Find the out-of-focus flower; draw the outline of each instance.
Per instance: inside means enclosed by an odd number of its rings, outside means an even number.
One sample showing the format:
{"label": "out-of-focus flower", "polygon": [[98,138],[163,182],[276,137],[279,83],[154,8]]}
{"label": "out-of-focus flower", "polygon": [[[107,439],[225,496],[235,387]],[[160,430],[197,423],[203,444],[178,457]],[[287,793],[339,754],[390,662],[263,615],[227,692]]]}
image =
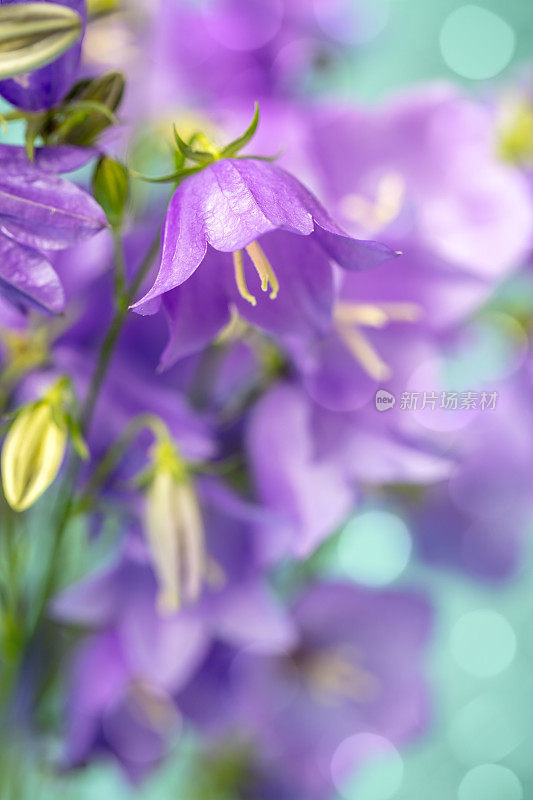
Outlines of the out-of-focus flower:
{"label": "out-of-focus flower", "polygon": [[[314,165],[321,175],[324,194],[333,205],[337,217],[354,232],[378,232],[383,241],[393,240],[408,256],[413,246],[426,256],[407,263],[400,282],[391,274],[390,296],[384,299],[410,299],[400,294],[402,281],[407,280],[410,290],[416,274],[421,285],[419,301],[426,295],[431,302],[427,309],[428,322],[440,325],[460,319],[484,300],[493,285],[521,265],[532,242],[533,209],[527,184],[520,172],[497,157],[495,142],[497,121],[489,108],[458,93],[452,86],[436,85],[406,93],[377,110],[317,109],[313,117],[313,137],[308,140]],[[443,288],[446,282],[463,286],[468,303],[460,303],[456,315]],[[469,291],[468,281],[478,283],[477,295]]]}
{"label": "out-of-focus flower", "polygon": [[328,536],[335,532],[353,509],[360,486],[367,484],[400,483],[427,484],[438,482],[449,474],[453,463],[420,439],[403,435],[395,425],[395,420],[372,409],[352,414],[331,413],[313,403],[298,385],[281,384],[274,387],[259,400],[249,415],[246,437],[250,467],[259,499],[271,513],[257,521],[261,557],[267,561],[276,561],[287,554],[300,558],[308,557]]}
{"label": "out-of-focus flower", "polygon": [[[31,112],[45,110],[53,106],[61,100],[75,79],[79,63],[81,51],[81,42],[78,42],[59,58],[49,65],[35,71],[6,80],[0,82],[0,95],[18,108]],[[79,14],[85,22],[86,18],[86,5],[85,0],[51,0],[71,8]],[[19,2],[22,0],[1,0],[6,5]]]}
{"label": "out-of-focus flower", "polygon": [[309,112],[313,133],[303,145],[321,191],[345,227],[356,235],[376,236],[404,253],[399,270],[380,265],[370,273],[340,275],[330,327],[300,340],[283,342],[296,362],[313,397],[327,407],[343,411],[355,409],[367,403],[377,388],[405,387],[416,364],[409,351],[436,346],[484,302],[499,281],[521,266],[528,254],[533,235],[533,205],[526,181],[517,169],[499,160],[495,151],[495,116],[478,102],[464,98],[449,86],[433,86],[408,93],[374,111],[317,106]]}
{"label": "out-of-focus flower", "polygon": [[158,586],[144,546],[136,533],[128,537],[124,550],[113,564],[66,590],[53,601],[52,612],[56,619],[96,629],[79,647],[72,666],[65,745],[65,760],[72,766],[99,752],[112,752],[133,779],[141,777],[160,760],[180,726],[181,710],[174,698],[202,663],[212,641],[217,640],[267,653],[283,651],[293,643],[295,634],[292,622],[249,558],[249,519],[259,511],[248,508],[230,493],[208,485],[202,495],[207,538],[217,564],[212,566],[211,586],[196,605],[184,607],[177,613],[161,615],[157,609]]}
{"label": "out-of-focus flower", "polygon": [[529,528],[532,510],[529,476],[533,467],[533,444],[530,402],[531,386],[522,369],[517,375],[501,384],[496,407],[488,411],[472,411],[472,421],[456,434],[446,433],[440,437],[444,445],[453,448],[456,463],[447,479],[427,488],[416,503],[403,502],[402,507],[415,535],[419,554],[430,563],[462,570],[470,576],[489,581],[503,580],[514,574],[520,562]]}
{"label": "out-of-focus flower", "polygon": [[[237,651],[220,646],[209,653],[202,669],[176,698],[184,713],[204,732],[227,740],[232,736],[257,745],[259,759],[292,788],[292,797],[319,798],[328,797],[332,790],[332,759],[338,747],[354,734],[373,732],[395,743],[402,743],[422,733],[429,717],[429,700],[423,667],[424,652],[430,634],[431,610],[425,598],[406,592],[374,592],[346,584],[317,584],[302,592],[292,606],[292,613],[299,635],[297,642],[280,656],[260,654],[250,649]],[[335,777],[349,779],[360,764],[350,762],[343,765],[347,773]]]}
{"label": "out-of-focus flower", "polygon": [[72,169],[92,157],[92,150],[84,155],[76,148],[59,148],[57,153],[51,148],[43,148],[42,152],[37,151],[36,163],[29,162],[23,148],[4,145],[0,150],[1,175],[0,180],[0,291],[15,304],[32,307],[52,313],[60,312],[64,306],[64,294],[60,281],[47,256],[42,251],[63,249],[92,236],[106,226],[105,214],[90,195],[75,185],[56,175],[54,170]]}
{"label": "out-of-focus flower", "polygon": [[[226,105],[236,98],[298,97],[335,71],[348,49],[363,43],[373,5],[365,0],[341,0],[311,3],[306,0],[218,0],[195,3],[163,0],[154,27],[149,55],[154,63],[154,92],[159,102],[174,101],[177,89],[182,94],[208,104],[223,98]],[[180,47],[176,47],[172,34],[176,30],[181,31]]]}
{"label": "out-of-focus flower", "polygon": [[27,73],[51,63],[72,47],[80,37],[82,29],[82,21],[79,15],[69,7],[47,2],[37,7],[33,5],[29,8],[22,3],[6,4],[0,7],[1,30],[0,35],[1,46],[0,65],[0,76],[3,80]]}

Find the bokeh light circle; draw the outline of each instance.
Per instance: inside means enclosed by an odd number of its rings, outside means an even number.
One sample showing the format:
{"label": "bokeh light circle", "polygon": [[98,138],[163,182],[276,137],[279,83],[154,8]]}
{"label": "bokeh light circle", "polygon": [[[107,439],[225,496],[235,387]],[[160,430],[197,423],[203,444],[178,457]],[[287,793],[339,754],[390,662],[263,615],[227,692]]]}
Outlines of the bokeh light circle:
{"label": "bokeh light circle", "polygon": [[217,3],[209,3],[204,7],[205,23],[207,29],[212,37],[230,50],[243,51],[258,49],[272,40],[279,30],[283,16],[284,10],[282,0],[256,0],[252,3],[248,0],[217,0]]}
{"label": "bokeh light circle", "polygon": [[458,800],[521,800],[524,796],[522,786],[516,775],[506,767],[495,764],[481,764],[469,771],[462,780],[458,791]]}
{"label": "bokeh light circle", "polygon": [[516,653],[516,636],[510,624],[503,615],[488,609],[480,609],[464,614],[456,623],[451,632],[450,647],[456,662],[467,672],[474,676],[481,678],[493,677],[504,671],[512,662]]}
{"label": "bokeh light circle", "polygon": [[348,577],[364,585],[375,586],[384,586],[395,580],[403,571],[409,562],[412,546],[411,538],[405,522],[399,517],[389,512],[376,510],[361,513],[348,522],[341,532],[337,547],[337,554],[340,570]]}
{"label": "bokeh light circle", "polygon": [[491,11],[478,5],[468,4],[453,10],[446,19],[440,33],[440,46],[443,59],[450,68],[463,77],[478,80],[491,78],[499,74],[510,62],[514,53],[516,42],[515,33],[508,23],[498,15]]}
{"label": "bokeh light circle", "polygon": [[347,800],[388,800],[394,796],[402,784],[404,769],[403,760],[394,745],[386,738],[370,732],[364,732],[347,738],[337,747],[331,762],[331,773],[334,784],[341,797]]}

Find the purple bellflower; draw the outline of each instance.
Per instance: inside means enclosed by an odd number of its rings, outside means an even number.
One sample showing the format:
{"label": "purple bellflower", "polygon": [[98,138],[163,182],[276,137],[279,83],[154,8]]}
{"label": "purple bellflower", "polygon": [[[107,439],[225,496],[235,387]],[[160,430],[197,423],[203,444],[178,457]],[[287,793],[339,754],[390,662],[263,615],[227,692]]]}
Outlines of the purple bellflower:
{"label": "purple bellflower", "polygon": [[[269,289],[272,300],[282,291],[275,272],[257,239],[278,230],[312,238],[327,255],[346,269],[357,271],[369,268],[394,255],[393,251],[382,244],[354,239],[335,224],[315,197],[292,176],[276,165],[253,159],[222,158],[213,162],[197,174],[189,176],[173,194],[165,220],[161,264],[154,284],[146,295],[133,307],[146,313],[148,303],[185,282],[201,264],[210,246],[215,250],[232,255],[235,278],[240,295],[254,307],[258,301],[248,289],[245,276],[245,259],[249,258],[258,274],[263,292]],[[294,265],[294,269],[305,270],[305,266]]]}
{"label": "purple bellflower", "polygon": [[[0,95],[19,109],[32,112],[45,110],[52,107],[62,100],[76,76],[81,54],[81,39],[65,53],[52,63],[28,74],[19,75],[8,80],[0,81]],[[79,14],[85,24],[87,14],[85,0],[51,0],[57,3],[71,8]],[[20,0],[1,0],[3,5],[20,2]]]}
{"label": "purple bellflower", "polygon": [[[164,223],[161,263],[152,288],[132,307],[141,313],[150,314],[158,310],[162,302],[170,320],[171,340],[162,360],[164,366],[201,347],[228,321],[231,308],[236,306],[252,323],[271,328],[294,329],[301,317],[316,326],[329,316],[333,277],[331,260],[350,272],[364,270],[398,254],[380,243],[352,238],[336,225],[316,198],[296,179],[278,166],[260,159],[232,157],[252,138],[258,123],[258,107],[254,119],[245,134],[222,150],[216,150],[208,141],[207,152],[196,152],[176,135],[176,141],[183,157],[197,163],[194,167],[180,170],[171,176],[182,180],[171,199]],[[251,284],[254,268],[263,292],[269,292],[269,301],[260,303]],[[199,277],[184,296],[174,291],[193,278],[199,266]],[[233,271],[234,283],[227,280]]]}
{"label": "purple bellflower", "polygon": [[[211,480],[201,487],[209,551],[212,558],[210,583],[200,601],[171,615],[158,613],[156,602],[158,587],[144,546],[136,530],[129,535],[122,553],[114,563],[66,590],[55,599],[52,608],[55,618],[91,628],[92,632],[80,646],[73,664],[67,713],[66,762],[73,765],[98,752],[113,753],[133,780],[140,778],[160,760],[176,730],[180,710],[174,699],[200,666],[213,641],[222,641],[231,646],[269,654],[282,652],[294,645],[295,630],[292,621],[255,565],[250,522],[260,512]],[[167,711],[162,719],[149,711]]]}
{"label": "purple bellflower", "polygon": [[395,744],[410,740],[424,730],[429,718],[429,694],[423,673],[423,659],[431,628],[431,610],[424,597],[408,592],[377,592],[342,583],[325,583],[309,586],[292,605],[291,612],[298,634],[297,642],[280,654],[259,653],[251,649],[236,652],[219,646],[211,651],[202,668],[177,697],[180,708],[201,730],[226,741],[232,736],[256,745],[270,771],[291,783],[291,797],[321,799],[332,796],[332,771],[336,782],[351,778],[361,763],[348,758],[342,769],[336,770],[335,753],[344,745],[344,750],[356,734],[373,733]]}
{"label": "purple bellflower", "polygon": [[249,415],[246,433],[246,448],[257,497],[269,514],[258,520],[256,526],[260,556],[268,564],[287,555],[301,559],[309,557],[317,547],[341,525],[353,511],[361,486],[369,484],[403,483],[415,485],[437,483],[448,476],[453,464],[419,437],[407,436],[398,429],[394,415],[381,414],[374,408],[348,414],[331,412],[312,402],[298,384],[280,383],[262,396]]}

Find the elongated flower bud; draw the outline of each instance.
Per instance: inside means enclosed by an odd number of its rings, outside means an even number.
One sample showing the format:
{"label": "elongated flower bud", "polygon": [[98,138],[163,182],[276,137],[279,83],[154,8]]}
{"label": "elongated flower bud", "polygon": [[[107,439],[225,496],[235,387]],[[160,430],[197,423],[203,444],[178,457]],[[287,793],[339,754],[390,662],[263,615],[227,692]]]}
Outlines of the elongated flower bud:
{"label": "elongated flower bud", "polygon": [[55,479],[63,460],[70,428],[73,435],[73,441],[83,456],[85,447],[68,414],[68,407],[72,397],[70,389],[65,380],[60,380],[46,392],[41,400],[21,408],[16,415],[4,442],[1,457],[2,480],[5,497],[10,506],[17,511],[22,511],[28,508],[42,495]]}
{"label": "elongated flower bud", "polygon": [[98,162],[93,178],[93,193],[96,200],[104,210],[110,224],[115,228],[120,226],[127,206],[129,190],[128,170],[119,162],[104,155]]}
{"label": "elongated flower bud", "polygon": [[161,613],[170,613],[178,609],[183,602],[194,602],[199,596],[205,571],[204,536],[202,520],[194,486],[186,467],[171,441],[164,440],[157,443],[152,452],[153,470],[146,496],[145,531],[159,585],[158,606]]}

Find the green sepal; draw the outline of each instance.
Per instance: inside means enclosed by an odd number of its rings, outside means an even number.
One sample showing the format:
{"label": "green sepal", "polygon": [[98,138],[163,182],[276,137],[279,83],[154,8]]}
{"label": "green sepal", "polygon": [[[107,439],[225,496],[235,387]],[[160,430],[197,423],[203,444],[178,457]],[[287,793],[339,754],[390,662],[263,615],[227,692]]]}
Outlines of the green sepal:
{"label": "green sepal", "polygon": [[70,414],[66,414],[65,416],[72,444],[79,457],[83,460],[88,460],[90,456],[90,452],[86,441],[83,436],[79,420]]}
{"label": "green sepal", "polygon": [[202,167],[198,166],[199,167],[194,167],[182,169],[167,175],[154,177],[145,175],[137,171],[130,167],[129,170],[130,174],[134,177],[147,182],[154,183],[177,182],[197,172],[201,171]]}
{"label": "green sepal", "polygon": [[205,165],[211,163],[214,159],[213,154],[205,151],[197,151],[181,139],[177,131],[176,124],[173,127],[174,136],[178,149],[185,159],[188,159],[197,163]]}
{"label": "green sepal", "polygon": [[59,107],[48,112],[43,137],[48,145],[67,144],[81,146],[89,146],[93,144],[102,131],[111,125],[117,123],[115,112],[120,105],[124,93],[125,81],[123,74],[119,72],[111,72],[91,80],[86,79],[76,83]]}
{"label": "green sepal", "polygon": [[259,105],[257,100],[254,105],[254,113],[253,118],[248,128],[244,133],[221,150],[221,157],[230,157],[236,154],[245,146],[249,143],[255,134],[259,123],[260,115]]}

